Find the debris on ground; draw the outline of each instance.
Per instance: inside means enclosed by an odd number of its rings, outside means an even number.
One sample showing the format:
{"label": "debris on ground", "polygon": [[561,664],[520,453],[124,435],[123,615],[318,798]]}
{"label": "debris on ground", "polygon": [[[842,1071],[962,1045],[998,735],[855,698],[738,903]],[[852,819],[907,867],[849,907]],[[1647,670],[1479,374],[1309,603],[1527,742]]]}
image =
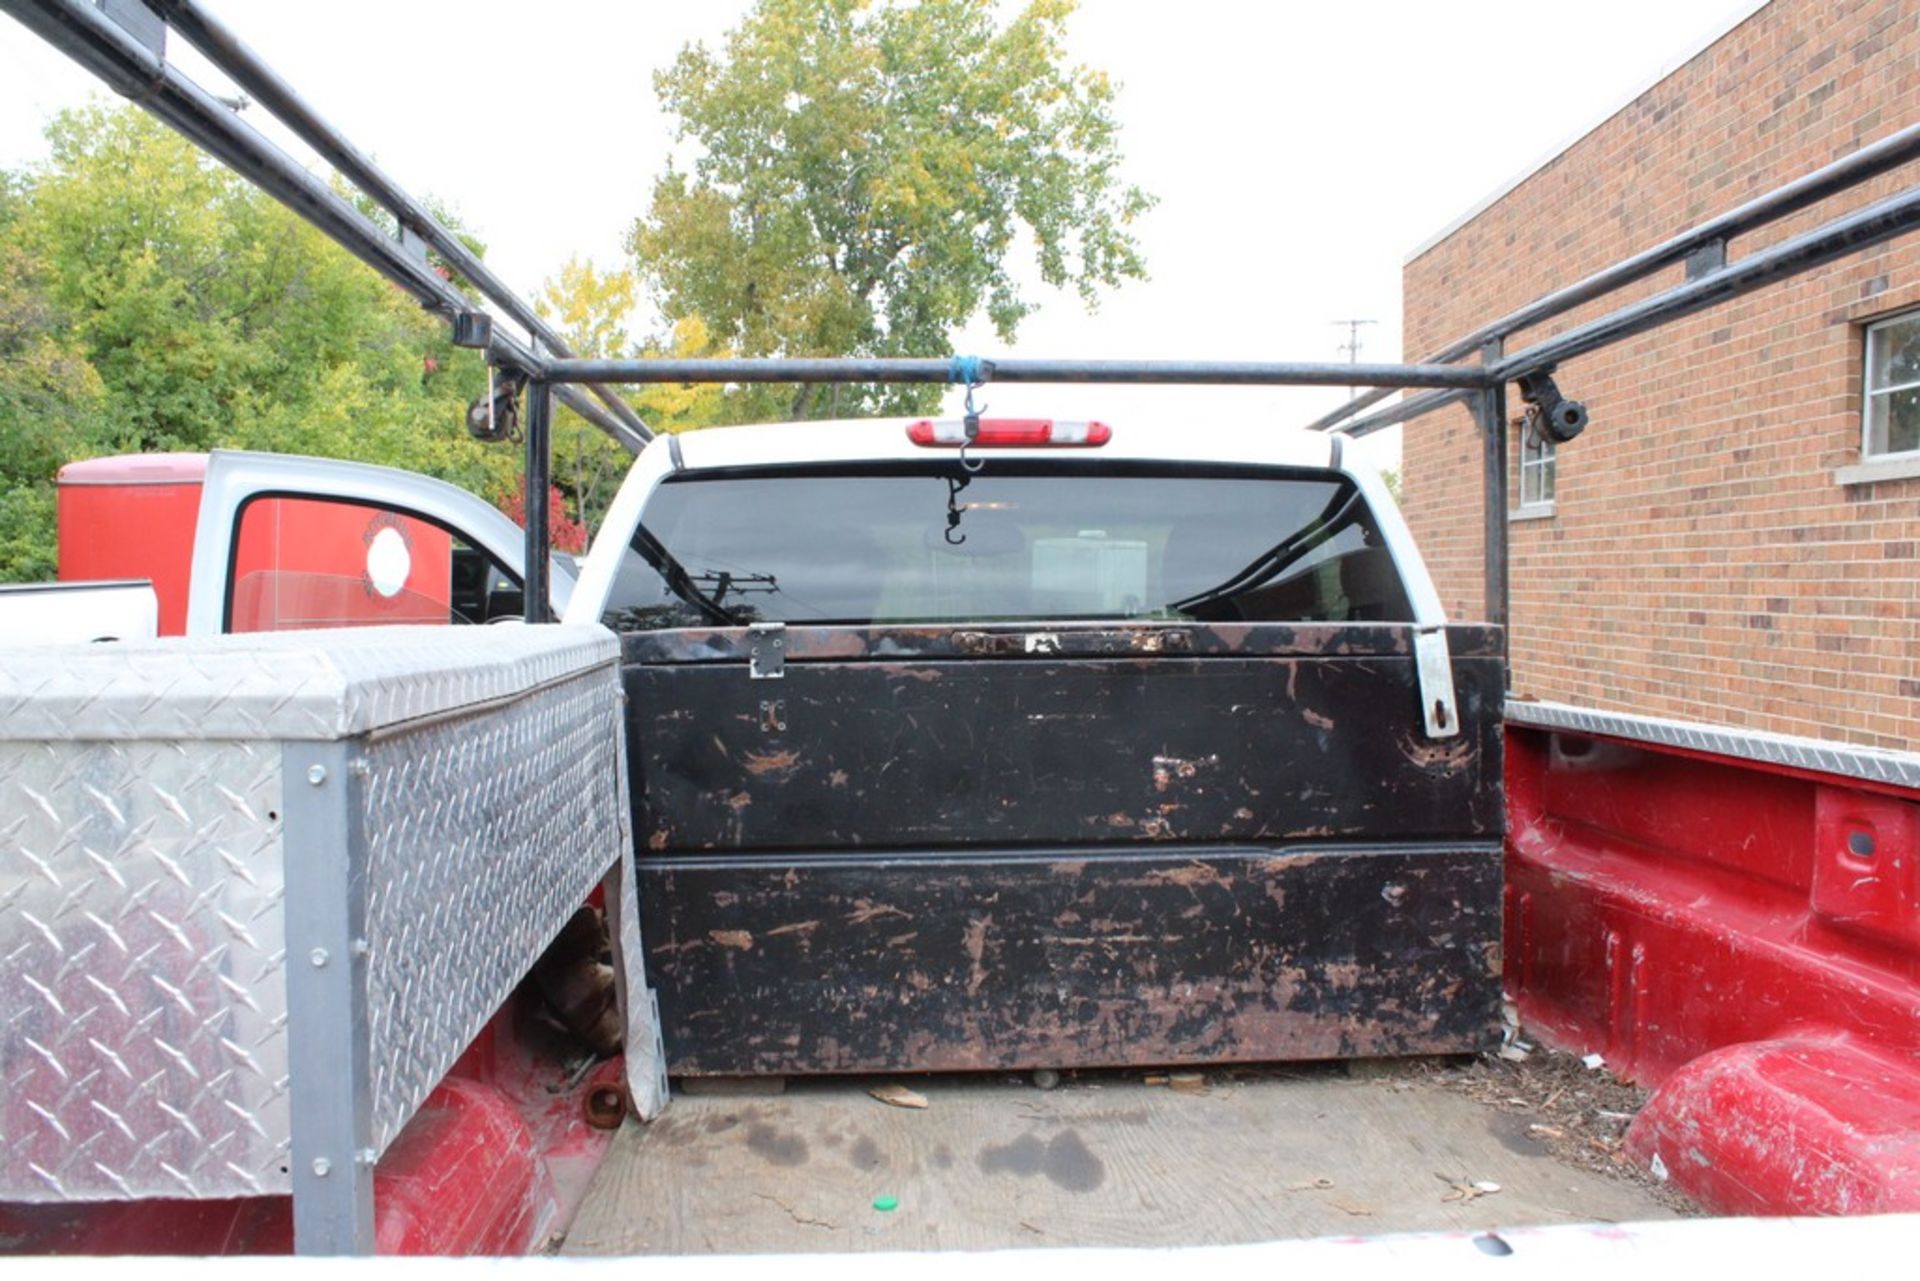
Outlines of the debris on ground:
{"label": "debris on ground", "polygon": [[1317,1191],[1332,1190],[1335,1185],[1332,1180],[1324,1177],[1320,1177],[1312,1180],[1285,1185],[1283,1190],[1290,1192]]}
{"label": "debris on ground", "polygon": [[923,1095],[897,1082],[887,1082],[868,1088],[869,1095],[880,1102],[896,1107],[909,1109],[924,1110],[929,1106],[928,1099]]}
{"label": "debris on ground", "polygon": [[1576,1056],[1535,1045],[1523,1062],[1495,1054],[1468,1060],[1423,1060],[1419,1069],[1427,1080],[1463,1094],[1511,1119],[1514,1133],[1569,1165],[1653,1188],[1665,1204],[1683,1214],[1699,1215],[1701,1210],[1659,1178],[1629,1158],[1625,1150],[1626,1131],[1650,1092],[1619,1080],[1603,1066],[1593,1067],[1587,1062],[1600,1056]]}
{"label": "debris on ground", "polygon": [[1483,1196],[1497,1194],[1502,1190],[1499,1184],[1491,1181],[1457,1178],[1436,1172],[1436,1178],[1449,1185],[1449,1191],[1440,1199],[1444,1202],[1471,1202]]}
{"label": "debris on ground", "polygon": [[1185,1093],[1204,1093],[1208,1090],[1205,1074],[1197,1072],[1176,1072],[1169,1075],[1168,1084],[1172,1090]]}
{"label": "debris on ground", "polygon": [[1521,1027],[1517,1005],[1510,1001],[1503,1003],[1502,1016],[1503,1020],[1502,1043],[1497,1052],[1498,1057],[1507,1061],[1524,1062],[1531,1056],[1534,1046],[1521,1038]]}

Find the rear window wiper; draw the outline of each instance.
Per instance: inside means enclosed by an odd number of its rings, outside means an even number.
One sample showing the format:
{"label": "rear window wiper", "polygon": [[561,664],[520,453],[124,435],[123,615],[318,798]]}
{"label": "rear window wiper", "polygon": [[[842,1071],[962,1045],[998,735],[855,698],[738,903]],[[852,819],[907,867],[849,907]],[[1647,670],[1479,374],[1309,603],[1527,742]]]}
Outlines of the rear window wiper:
{"label": "rear window wiper", "polygon": [[700,612],[708,621],[727,626],[744,625],[742,620],[701,590],[694,575],[690,574],[643,524],[636,532],[632,546],[656,571],[674,595]]}
{"label": "rear window wiper", "polygon": [[1360,513],[1360,495],[1358,489],[1348,489],[1337,495],[1313,521],[1266,552],[1223,583],[1172,604],[1169,608],[1191,617],[1195,611],[1263,586],[1306,555],[1342,532],[1356,520]]}

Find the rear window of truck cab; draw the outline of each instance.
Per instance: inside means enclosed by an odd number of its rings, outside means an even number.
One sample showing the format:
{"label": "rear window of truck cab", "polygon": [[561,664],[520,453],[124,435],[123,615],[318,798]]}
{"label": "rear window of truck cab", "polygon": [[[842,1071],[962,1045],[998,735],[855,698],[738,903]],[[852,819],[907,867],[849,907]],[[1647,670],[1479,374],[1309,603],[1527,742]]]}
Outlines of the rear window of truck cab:
{"label": "rear window of truck cab", "polygon": [[1410,622],[1411,605],[1371,510],[1352,481],[1338,472],[1165,464],[989,458],[971,475],[953,460],[681,473],[665,480],[649,499],[602,619],[617,631],[774,622],[847,625],[1140,619],[1224,622]]}

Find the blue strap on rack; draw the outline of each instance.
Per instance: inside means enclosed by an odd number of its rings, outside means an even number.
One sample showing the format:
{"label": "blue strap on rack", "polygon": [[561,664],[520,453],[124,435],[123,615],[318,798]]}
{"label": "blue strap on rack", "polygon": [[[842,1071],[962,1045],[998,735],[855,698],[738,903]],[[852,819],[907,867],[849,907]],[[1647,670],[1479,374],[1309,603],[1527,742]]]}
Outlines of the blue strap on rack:
{"label": "blue strap on rack", "polygon": [[985,381],[985,376],[990,366],[979,356],[955,356],[951,358],[948,380],[949,384],[979,385]]}

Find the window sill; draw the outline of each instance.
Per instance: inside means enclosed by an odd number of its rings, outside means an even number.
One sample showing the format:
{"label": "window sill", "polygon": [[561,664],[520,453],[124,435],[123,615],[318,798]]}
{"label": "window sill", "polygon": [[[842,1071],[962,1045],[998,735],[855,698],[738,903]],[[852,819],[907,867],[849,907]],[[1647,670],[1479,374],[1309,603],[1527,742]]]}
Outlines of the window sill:
{"label": "window sill", "polygon": [[1864,460],[1856,464],[1837,468],[1833,474],[1834,482],[1844,486],[1916,478],[1920,478],[1920,454],[1907,454],[1900,456]]}
{"label": "window sill", "polygon": [[1556,513],[1555,503],[1549,502],[1509,509],[1508,516],[1510,522],[1515,522],[1552,519]]}

